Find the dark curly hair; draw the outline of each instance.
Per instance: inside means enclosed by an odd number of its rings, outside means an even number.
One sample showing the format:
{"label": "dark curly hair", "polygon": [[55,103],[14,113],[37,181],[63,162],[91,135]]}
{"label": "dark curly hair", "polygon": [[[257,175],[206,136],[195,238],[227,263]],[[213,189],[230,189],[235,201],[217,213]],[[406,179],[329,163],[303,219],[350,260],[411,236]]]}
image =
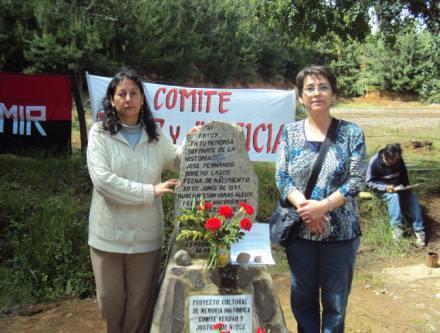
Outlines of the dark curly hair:
{"label": "dark curly hair", "polygon": [[107,88],[106,94],[102,102],[104,114],[102,125],[103,129],[109,131],[113,136],[117,133],[121,127],[121,123],[116,110],[111,103],[117,87],[123,80],[128,79],[132,80],[139,88],[145,102],[142,104],[139,121],[143,124],[149,138],[149,142],[160,139],[157,130],[157,125],[154,120],[152,113],[146,101],[145,93],[140,79],[137,74],[133,69],[123,68],[112,79]]}

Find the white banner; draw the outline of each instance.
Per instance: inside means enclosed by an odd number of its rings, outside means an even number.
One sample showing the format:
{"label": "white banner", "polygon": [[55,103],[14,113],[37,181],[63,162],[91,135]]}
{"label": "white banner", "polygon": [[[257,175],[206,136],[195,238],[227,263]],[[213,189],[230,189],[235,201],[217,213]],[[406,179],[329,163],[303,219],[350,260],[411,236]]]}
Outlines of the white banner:
{"label": "white banner", "polygon": [[[164,132],[175,144],[180,144],[188,130],[194,126],[213,120],[238,123],[244,130],[246,145],[251,161],[276,161],[276,154],[284,125],[295,120],[295,92],[284,90],[260,89],[228,89],[184,87],[154,84],[143,82],[148,104],[153,113],[154,117]],[[92,75],[86,73],[94,122],[98,119],[102,101],[111,78]]]}

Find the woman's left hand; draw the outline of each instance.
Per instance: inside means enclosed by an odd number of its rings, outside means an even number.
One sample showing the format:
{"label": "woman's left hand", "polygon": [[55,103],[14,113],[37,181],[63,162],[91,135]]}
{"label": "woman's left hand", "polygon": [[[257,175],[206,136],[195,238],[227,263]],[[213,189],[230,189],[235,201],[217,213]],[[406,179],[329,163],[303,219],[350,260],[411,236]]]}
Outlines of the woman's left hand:
{"label": "woman's left hand", "polygon": [[324,222],[327,218],[327,207],[323,205],[322,201],[312,200],[306,200],[301,203],[299,208],[297,210],[299,215],[312,233],[323,233]]}
{"label": "woman's left hand", "polygon": [[156,197],[160,197],[167,193],[174,193],[174,188],[177,184],[178,186],[179,180],[177,179],[170,179],[166,181],[165,182],[154,185],[154,193]]}

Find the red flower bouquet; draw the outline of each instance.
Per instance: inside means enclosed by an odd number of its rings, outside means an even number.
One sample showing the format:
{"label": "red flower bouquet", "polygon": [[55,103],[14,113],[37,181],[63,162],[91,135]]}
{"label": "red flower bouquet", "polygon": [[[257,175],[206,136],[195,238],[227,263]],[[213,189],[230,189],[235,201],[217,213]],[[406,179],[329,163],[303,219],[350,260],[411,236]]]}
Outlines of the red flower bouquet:
{"label": "red flower bouquet", "polygon": [[209,258],[206,267],[209,271],[216,267],[219,253],[222,248],[230,249],[230,246],[235,243],[244,236],[244,232],[252,229],[252,221],[246,216],[254,214],[254,207],[241,201],[239,210],[235,212],[233,208],[227,205],[221,205],[216,211],[211,202],[205,202],[202,197],[198,204],[194,198],[191,209],[182,210],[181,215],[176,218],[179,229],[177,240],[185,239],[194,241],[199,240],[208,242],[210,249]]}

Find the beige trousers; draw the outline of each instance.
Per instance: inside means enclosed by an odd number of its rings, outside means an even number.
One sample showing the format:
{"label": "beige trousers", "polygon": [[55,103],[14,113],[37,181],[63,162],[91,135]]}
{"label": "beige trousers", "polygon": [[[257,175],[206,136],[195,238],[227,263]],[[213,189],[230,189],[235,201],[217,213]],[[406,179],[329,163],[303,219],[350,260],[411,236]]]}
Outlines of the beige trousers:
{"label": "beige trousers", "polygon": [[154,308],[154,296],[160,270],[160,250],[145,253],[131,254],[127,254],[104,252],[91,247],[91,260],[96,284],[97,302],[100,310],[106,323],[106,333],[144,333],[149,331],[152,312]]}

